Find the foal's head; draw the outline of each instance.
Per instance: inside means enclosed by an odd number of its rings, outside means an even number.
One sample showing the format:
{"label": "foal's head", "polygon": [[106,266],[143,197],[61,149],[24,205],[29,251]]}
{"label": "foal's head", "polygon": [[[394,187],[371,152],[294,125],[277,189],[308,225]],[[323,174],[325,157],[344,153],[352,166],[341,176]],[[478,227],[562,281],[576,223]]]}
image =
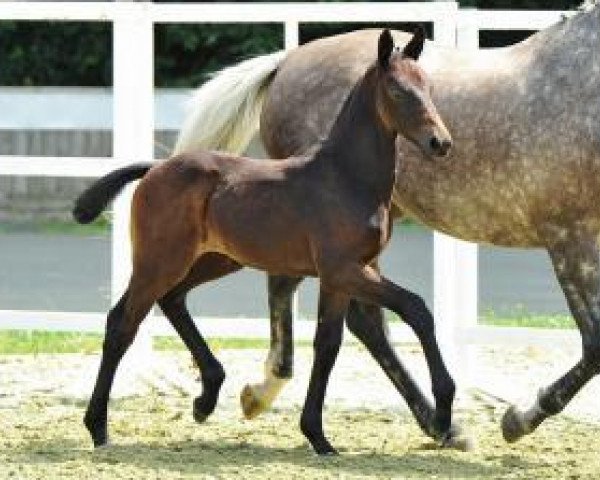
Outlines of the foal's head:
{"label": "foal's head", "polygon": [[425,33],[422,28],[418,28],[413,37],[402,51],[394,48],[393,39],[388,29],[384,30],[379,38],[377,67],[378,75],[377,107],[380,116],[387,126],[414,143],[428,156],[446,156],[452,144],[451,137],[431,99],[432,87],[428,77],[417,62],[424,45]]}

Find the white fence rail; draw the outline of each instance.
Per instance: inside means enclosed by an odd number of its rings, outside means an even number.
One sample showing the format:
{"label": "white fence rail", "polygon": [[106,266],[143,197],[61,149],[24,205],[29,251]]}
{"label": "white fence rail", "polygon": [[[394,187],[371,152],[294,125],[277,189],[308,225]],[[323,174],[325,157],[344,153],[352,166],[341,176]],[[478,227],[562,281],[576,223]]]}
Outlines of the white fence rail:
{"label": "white fence rail", "polygon": [[[284,25],[286,49],[297,47],[299,24],[305,22],[433,22],[434,40],[442,44],[463,49],[478,49],[478,32],[482,29],[541,29],[558,21],[569,12],[513,11],[480,11],[472,9],[459,9],[456,2],[443,2],[379,3],[351,3],[229,4],[225,3],[189,4],[38,2],[0,2],[0,20],[105,21],[113,23],[113,128],[114,158],[85,159],[52,157],[0,157],[0,175],[75,176],[99,176],[117,167],[136,161],[152,158],[152,144],[154,127],[153,96],[153,23],[237,23],[276,22]],[[554,332],[532,333],[528,329],[519,330],[495,328],[491,330],[477,325],[477,246],[436,233],[434,241],[434,308],[438,326],[438,337],[449,357],[461,356],[457,349],[468,344],[493,340],[513,343],[517,340],[528,342],[540,338],[547,342]],[[112,245],[112,299],[117,300],[129,275],[130,256],[128,234],[130,189],[115,202]],[[0,328],[14,328],[18,326],[47,329],[51,323],[70,330],[90,330],[85,320],[78,321],[75,315],[52,312],[20,312],[0,311]],[[209,329],[209,335],[227,335],[228,322],[223,322],[224,328]],[[81,314],[101,325],[101,319],[95,314]],[[236,334],[251,334],[240,330],[240,321],[235,328]],[[300,330],[300,336],[310,335],[310,330]],[[268,330],[266,326],[258,330],[267,334]],[[397,333],[404,338],[404,329]]]}

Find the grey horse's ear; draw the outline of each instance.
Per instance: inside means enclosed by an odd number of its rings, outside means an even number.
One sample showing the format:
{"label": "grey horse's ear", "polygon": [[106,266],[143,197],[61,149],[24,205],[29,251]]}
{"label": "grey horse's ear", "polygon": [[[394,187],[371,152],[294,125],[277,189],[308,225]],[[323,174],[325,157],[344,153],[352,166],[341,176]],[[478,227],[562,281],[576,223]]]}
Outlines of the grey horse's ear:
{"label": "grey horse's ear", "polygon": [[415,31],[411,40],[405,47],[403,51],[403,57],[410,58],[416,61],[420,56],[422,52],[426,35],[423,26],[419,25]]}
{"label": "grey horse's ear", "polygon": [[388,68],[391,55],[394,47],[393,39],[389,29],[384,29],[379,38],[378,47],[378,63],[381,68],[386,69]]}

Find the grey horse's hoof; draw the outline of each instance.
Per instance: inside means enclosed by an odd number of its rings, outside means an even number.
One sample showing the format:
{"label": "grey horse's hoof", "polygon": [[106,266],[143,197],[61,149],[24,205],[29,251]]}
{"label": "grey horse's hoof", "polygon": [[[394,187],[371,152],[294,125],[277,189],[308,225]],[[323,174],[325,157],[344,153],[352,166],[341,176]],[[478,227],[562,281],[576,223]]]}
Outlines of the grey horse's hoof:
{"label": "grey horse's hoof", "polygon": [[250,420],[256,417],[268,408],[261,400],[256,394],[254,388],[250,385],[246,385],[243,389],[240,395],[240,401],[243,413],[245,418]]}
{"label": "grey horse's hoof", "polygon": [[523,413],[518,408],[513,405],[504,413],[501,424],[503,437],[507,443],[512,443],[517,441],[528,433],[525,423]]}

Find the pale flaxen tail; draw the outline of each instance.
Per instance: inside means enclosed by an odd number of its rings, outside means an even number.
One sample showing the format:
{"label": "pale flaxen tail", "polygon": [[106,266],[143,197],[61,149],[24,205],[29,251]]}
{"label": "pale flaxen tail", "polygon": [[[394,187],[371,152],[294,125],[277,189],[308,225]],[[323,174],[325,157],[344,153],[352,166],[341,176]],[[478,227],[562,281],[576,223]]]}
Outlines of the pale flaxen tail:
{"label": "pale flaxen tail", "polygon": [[239,154],[244,152],[258,128],[261,109],[266,90],[275,72],[287,54],[284,50],[274,53],[253,58],[222,70],[195,91],[188,105],[188,113],[179,134],[174,148],[173,155],[192,150],[219,150]]}

